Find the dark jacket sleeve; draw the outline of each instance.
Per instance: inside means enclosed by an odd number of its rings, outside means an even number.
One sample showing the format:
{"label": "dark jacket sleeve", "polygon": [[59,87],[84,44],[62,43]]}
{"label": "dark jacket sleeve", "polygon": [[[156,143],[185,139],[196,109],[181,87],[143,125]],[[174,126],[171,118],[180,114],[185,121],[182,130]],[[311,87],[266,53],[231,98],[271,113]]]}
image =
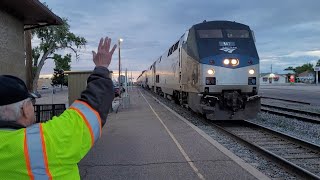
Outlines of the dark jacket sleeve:
{"label": "dark jacket sleeve", "polygon": [[114,94],[113,83],[111,79],[109,77],[109,71],[107,68],[103,67],[96,67],[93,72],[89,77],[87,81],[87,86],[85,90],[81,93],[81,98],[78,100],[84,101],[87,103],[100,114],[101,119],[102,123],[102,127],[105,124],[110,107],[111,109],[113,98],[114,100]]}

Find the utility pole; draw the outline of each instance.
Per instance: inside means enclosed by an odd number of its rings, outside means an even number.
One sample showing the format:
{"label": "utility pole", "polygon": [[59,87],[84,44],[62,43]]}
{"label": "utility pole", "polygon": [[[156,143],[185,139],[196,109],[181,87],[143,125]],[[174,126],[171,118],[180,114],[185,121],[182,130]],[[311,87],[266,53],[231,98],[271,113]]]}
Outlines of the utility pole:
{"label": "utility pole", "polygon": [[120,64],[121,64],[120,49],[121,49],[120,46],[120,39],[118,42],[118,52],[119,66],[119,74],[118,79],[119,89],[121,93],[121,87],[120,89],[121,84],[121,80],[120,82],[121,78],[120,76],[121,76]]}
{"label": "utility pole", "polygon": [[131,72],[131,91],[133,88],[133,84],[132,71]]}
{"label": "utility pole", "polygon": [[127,97],[128,91],[128,85],[127,87],[128,83],[128,78],[127,69],[126,67],[125,74],[125,83],[126,95]]}

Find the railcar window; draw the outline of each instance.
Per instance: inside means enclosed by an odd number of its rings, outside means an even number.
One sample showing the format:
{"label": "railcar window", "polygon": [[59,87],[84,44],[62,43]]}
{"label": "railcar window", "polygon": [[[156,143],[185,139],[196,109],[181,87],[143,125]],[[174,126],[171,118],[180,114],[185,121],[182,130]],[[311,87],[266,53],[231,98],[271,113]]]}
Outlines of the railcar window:
{"label": "railcar window", "polygon": [[214,30],[199,30],[197,31],[200,38],[223,38],[222,30],[218,29]]}
{"label": "railcar window", "polygon": [[178,48],[179,42],[179,40],[174,46],[174,51]]}
{"label": "railcar window", "polygon": [[249,31],[245,30],[226,30],[227,36],[229,38],[250,38],[249,33]]}

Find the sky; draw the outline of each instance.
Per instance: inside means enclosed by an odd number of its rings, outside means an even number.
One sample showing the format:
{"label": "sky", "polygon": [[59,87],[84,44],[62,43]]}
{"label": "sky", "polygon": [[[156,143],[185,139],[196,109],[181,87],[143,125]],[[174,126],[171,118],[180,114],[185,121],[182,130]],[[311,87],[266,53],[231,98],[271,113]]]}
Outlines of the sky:
{"label": "sky", "polygon": [[[111,37],[115,44],[120,37],[124,39],[121,45],[121,54],[122,68],[132,72],[135,79],[142,70],[146,69],[186,31],[193,25],[204,21],[223,20],[234,21],[248,25],[255,32],[256,44],[261,63],[260,68],[261,72],[270,72],[271,63],[274,73],[282,73],[287,66],[297,66],[307,63],[315,64],[320,57],[320,0],[270,0],[266,1],[248,0],[225,0],[221,1],[211,0],[139,0],[60,0],[40,0],[48,5],[54,13],[63,18],[67,18],[71,27],[71,31],[77,35],[84,37],[88,42],[85,49],[80,50],[80,59],[72,61],[72,70],[89,70],[94,68],[91,51],[97,49],[99,38],[107,36]],[[42,70],[41,74],[49,74],[53,72],[54,63],[48,60]],[[118,72],[118,50],[116,50],[109,69]]]}

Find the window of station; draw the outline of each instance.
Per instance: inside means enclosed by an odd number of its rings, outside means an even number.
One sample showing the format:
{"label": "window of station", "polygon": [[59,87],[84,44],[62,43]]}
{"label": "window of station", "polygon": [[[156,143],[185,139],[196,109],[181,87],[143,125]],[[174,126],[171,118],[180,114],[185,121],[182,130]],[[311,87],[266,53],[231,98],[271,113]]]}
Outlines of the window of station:
{"label": "window of station", "polygon": [[226,30],[227,37],[230,38],[250,38],[249,31],[245,30]]}
{"label": "window of station", "polygon": [[223,38],[222,30],[218,29],[212,29],[210,30],[197,30],[197,32],[200,38],[206,39],[209,38]]}

